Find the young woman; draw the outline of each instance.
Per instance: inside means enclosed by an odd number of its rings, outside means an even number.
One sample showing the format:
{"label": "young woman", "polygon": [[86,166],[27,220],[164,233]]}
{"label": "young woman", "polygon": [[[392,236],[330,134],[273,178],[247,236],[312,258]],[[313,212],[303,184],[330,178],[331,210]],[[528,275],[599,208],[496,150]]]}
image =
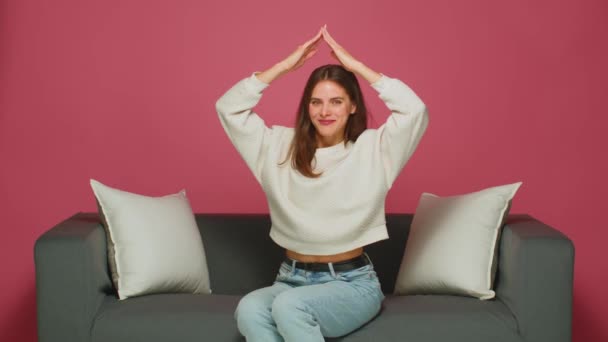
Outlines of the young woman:
{"label": "young woman", "polygon": [[[323,26],[316,36],[298,47],[296,51],[266,71],[254,73],[236,84],[219,99],[216,106],[223,128],[266,193],[272,223],[270,236],[277,244],[286,249],[286,256],[273,285],[253,291],[242,298],[235,312],[238,328],[248,341],[324,341],[324,337],[335,337],[347,334],[369,321],[379,313],[384,296],[370,258],[364,252],[364,246],[388,238],[385,222],[384,201],[389,189],[418,144],[428,124],[428,116],[425,105],[409,87],[397,79],[375,72],[353,57],[329,35]],[[322,39],[329,45],[340,65],[324,65],[313,71],[304,89],[297,115],[295,128],[277,126],[267,127],[262,119],[252,111],[261,98],[263,90],[277,78],[297,69],[315,54]],[[386,122],[377,129],[367,129],[367,110],[355,73],[369,82],[392,112]]]}

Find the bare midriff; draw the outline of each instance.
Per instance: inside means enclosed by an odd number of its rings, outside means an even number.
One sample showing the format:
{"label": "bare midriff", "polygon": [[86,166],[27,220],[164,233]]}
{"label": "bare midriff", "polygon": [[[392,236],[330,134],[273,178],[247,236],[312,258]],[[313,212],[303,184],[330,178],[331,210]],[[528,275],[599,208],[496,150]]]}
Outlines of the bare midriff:
{"label": "bare midriff", "polygon": [[338,262],[354,258],[360,256],[363,252],[363,246],[349,251],[337,254],[329,255],[310,255],[302,254],[295,252],[291,250],[286,250],[286,257],[302,262],[309,263],[330,263]]}

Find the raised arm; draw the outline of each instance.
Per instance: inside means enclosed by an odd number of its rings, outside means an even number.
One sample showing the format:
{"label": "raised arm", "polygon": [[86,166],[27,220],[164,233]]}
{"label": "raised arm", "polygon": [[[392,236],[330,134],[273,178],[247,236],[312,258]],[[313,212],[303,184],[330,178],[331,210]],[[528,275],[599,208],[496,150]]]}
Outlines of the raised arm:
{"label": "raised arm", "polygon": [[326,26],[322,29],[324,39],[332,49],[331,53],[346,69],[355,73],[367,80],[377,92],[392,113],[387,120],[378,130],[378,142],[382,156],[387,186],[389,189],[398,175],[415,150],[428,125],[428,113],[425,105],[412,89],[398,79],[390,78],[371,69],[356,59],[334,40],[328,32]]}
{"label": "raised arm", "polygon": [[249,77],[240,81],[225,93],[216,103],[216,107],[221,123],[229,138],[255,176],[256,180],[261,184],[261,171],[270,138],[275,132],[270,128],[266,126],[264,120],[252,111],[261,98],[263,90],[274,80],[286,73],[296,70],[315,54],[322,35],[321,29],[314,37],[298,47],[295,51],[286,58],[265,71],[253,74]]}
{"label": "raised arm", "polygon": [[383,75],[381,79],[371,85],[377,92],[391,112],[385,123],[378,128],[379,143],[384,165],[385,174],[388,188],[390,187],[414,152],[418,145],[428,125],[428,112],[425,105],[412,89],[398,79],[388,77]]}
{"label": "raised arm", "polygon": [[252,110],[261,98],[262,92],[268,85],[259,80],[253,75],[240,81],[227,91],[216,103],[216,109],[223,127],[230,140],[242,157],[255,176],[256,180],[261,183],[261,168],[268,140],[273,133],[272,129],[267,127],[262,119]]}

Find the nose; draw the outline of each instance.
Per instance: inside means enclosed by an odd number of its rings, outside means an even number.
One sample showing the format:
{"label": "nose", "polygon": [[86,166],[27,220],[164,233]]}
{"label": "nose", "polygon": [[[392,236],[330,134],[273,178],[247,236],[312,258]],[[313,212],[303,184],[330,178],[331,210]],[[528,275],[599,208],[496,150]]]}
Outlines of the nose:
{"label": "nose", "polygon": [[329,106],[328,104],[324,104],[320,114],[323,117],[329,116],[331,114],[329,110]]}

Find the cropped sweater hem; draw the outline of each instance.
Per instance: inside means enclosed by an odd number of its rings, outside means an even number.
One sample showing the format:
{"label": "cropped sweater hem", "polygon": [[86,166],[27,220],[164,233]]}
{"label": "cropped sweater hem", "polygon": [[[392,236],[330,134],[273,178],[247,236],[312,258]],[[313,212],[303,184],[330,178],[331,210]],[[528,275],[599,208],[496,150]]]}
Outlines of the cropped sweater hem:
{"label": "cropped sweater hem", "polygon": [[381,225],[364,229],[356,239],[336,245],[332,245],[331,242],[324,244],[317,242],[314,244],[300,242],[284,234],[285,229],[278,229],[273,225],[270,231],[270,236],[275,243],[284,248],[294,251],[301,254],[312,255],[330,255],[342,253],[380,241],[389,238],[387,231],[386,223]]}

